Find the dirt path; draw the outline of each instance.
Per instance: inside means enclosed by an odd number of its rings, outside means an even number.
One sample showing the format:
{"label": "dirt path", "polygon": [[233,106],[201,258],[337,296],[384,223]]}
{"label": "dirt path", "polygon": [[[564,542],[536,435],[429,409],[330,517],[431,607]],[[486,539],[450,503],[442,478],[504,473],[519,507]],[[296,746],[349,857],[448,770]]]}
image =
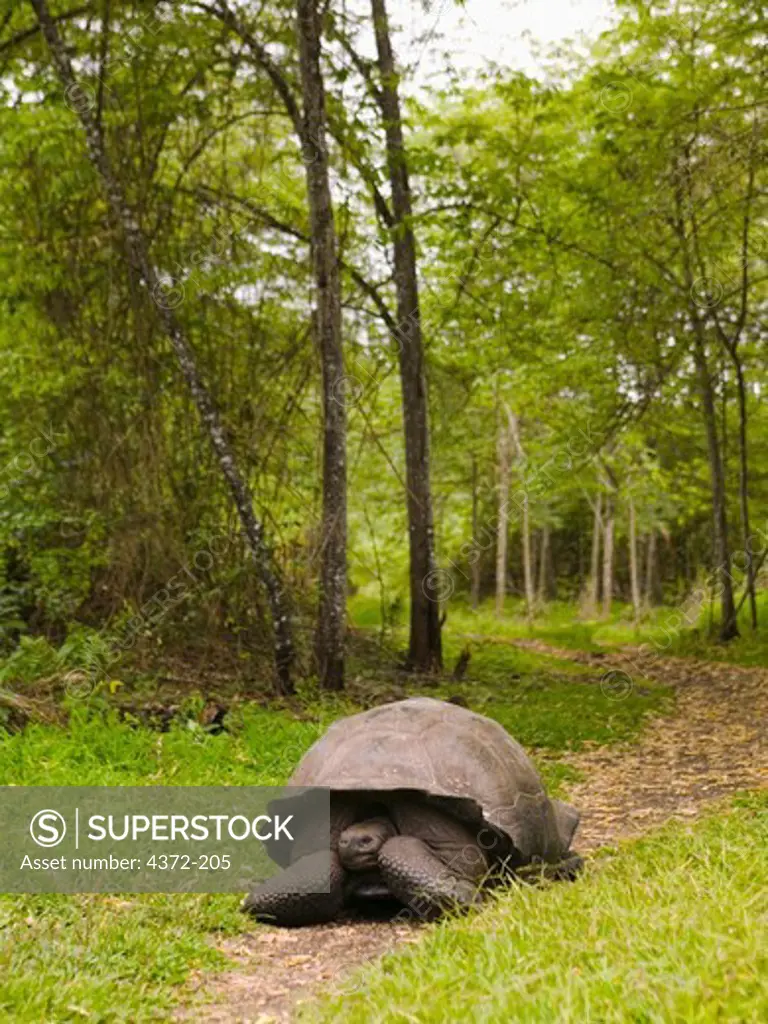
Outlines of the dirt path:
{"label": "dirt path", "polygon": [[[600,655],[551,647],[537,641],[518,641],[514,644],[594,666],[604,691],[620,702],[646,677],[674,687],[678,695],[674,713],[652,721],[635,744],[589,749],[566,759],[584,774],[585,781],[573,786],[569,796],[583,811],[578,848],[586,851],[637,835],[673,817],[692,818],[707,802],[738,790],[768,786],[768,670],[661,656],[631,648]],[[418,926],[366,923],[343,923],[295,931],[261,928],[221,946],[239,967],[212,980],[209,976],[198,980],[206,1005],[195,1007],[182,1019],[221,1024],[264,1024],[291,1021],[297,1003],[334,984],[355,967],[374,960],[399,943],[418,941]]]}
{"label": "dirt path", "polygon": [[412,925],[396,925],[386,922],[333,923],[334,924],[294,930],[263,928],[224,943],[220,947],[239,967],[213,979],[208,975],[199,977],[195,984],[202,988],[204,1004],[185,1011],[178,1019],[213,1024],[270,1024],[292,1020],[297,1003],[341,982],[353,969],[375,961],[388,951],[407,942],[417,942],[420,929]]}
{"label": "dirt path", "polygon": [[674,687],[677,695],[675,713],[649,722],[638,743],[587,750],[566,759],[584,775],[584,781],[571,787],[569,797],[583,812],[578,835],[578,848],[587,850],[635,836],[671,818],[693,818],[707,802],[736,791],[768,786],[768,670],[678,658],[662,658],[657,654],[630,648],[595,658],[580,652],[557,650],[557,655],[600,666],[602,688],[617,700],[623,699],[645,677]]}

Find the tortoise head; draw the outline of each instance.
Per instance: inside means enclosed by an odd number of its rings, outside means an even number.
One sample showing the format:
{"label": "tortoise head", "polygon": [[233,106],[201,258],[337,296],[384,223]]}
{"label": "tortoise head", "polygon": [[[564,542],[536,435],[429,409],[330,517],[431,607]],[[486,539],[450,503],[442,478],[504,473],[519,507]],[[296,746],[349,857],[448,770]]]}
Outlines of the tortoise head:
{"label": "tortoise head", "polygon": [[386,815],[371,817],[347,827],[341,834],[338,841],[338,854],[343,866],[349,871],[369,871],[377,866],[379,852],[384,843],[396,834],[395,826]]}

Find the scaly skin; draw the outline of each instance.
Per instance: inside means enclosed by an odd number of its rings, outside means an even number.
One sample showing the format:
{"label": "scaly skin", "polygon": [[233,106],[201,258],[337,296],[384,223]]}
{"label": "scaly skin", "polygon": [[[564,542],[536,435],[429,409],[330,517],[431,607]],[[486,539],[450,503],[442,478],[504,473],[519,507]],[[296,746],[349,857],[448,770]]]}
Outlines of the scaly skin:
{"label": "scaly skin", "polygon": [[[289,927],[303,926],[328,922],[336,917],[343,905],[345,873],[335,852],[321,851],[300,858],[279,875],[265,881],[250,893],[241,906],[242,910],[267,923]],[[323,893],[322,888],[331,890]]]}
{"label": "scaly skin", "polygon": [[395,897],[418,916],[427,919],[432,919],[447,909],[458,908],[469,908],[481,902],[482,898],[475,883],[453,871],[420,840],[411,836],[398,836],[386,841],[379,854],[379,864],[382,875],[389,889]]}

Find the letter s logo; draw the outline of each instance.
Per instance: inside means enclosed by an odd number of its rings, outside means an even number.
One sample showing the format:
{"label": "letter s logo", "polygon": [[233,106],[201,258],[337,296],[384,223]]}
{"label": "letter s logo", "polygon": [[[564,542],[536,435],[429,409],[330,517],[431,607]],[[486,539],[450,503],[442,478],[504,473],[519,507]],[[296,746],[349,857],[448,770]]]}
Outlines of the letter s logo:
{"label": "letter s logo", "polygon": [[64,839],[66,832],[66,823],[62,815],[54,810],[47,809],[37,812],[30,823],[29,830],[32,838],[37,845],[43,847],[52,847],[57,845]]}

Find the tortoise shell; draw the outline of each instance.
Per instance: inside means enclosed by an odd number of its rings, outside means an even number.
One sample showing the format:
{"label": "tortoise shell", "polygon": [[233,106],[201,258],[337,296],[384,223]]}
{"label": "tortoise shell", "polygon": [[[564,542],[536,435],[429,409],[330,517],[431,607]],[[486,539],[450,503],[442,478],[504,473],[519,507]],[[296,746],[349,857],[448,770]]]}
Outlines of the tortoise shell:
{"label": "tortoise shell", "polygon": [[528,863],[534,858],[555,862],[567,852],[580,817],[575,809],[548,797],[538,773],[522,747],[495,721],[457,705],[430,698],[416,697],[376,707],[335,722],[304,756],[289,780],[288,786],[329,788],[332,793],[414,791],[428,796],[464,820],[504,835],[514,846],[516,863]]}

